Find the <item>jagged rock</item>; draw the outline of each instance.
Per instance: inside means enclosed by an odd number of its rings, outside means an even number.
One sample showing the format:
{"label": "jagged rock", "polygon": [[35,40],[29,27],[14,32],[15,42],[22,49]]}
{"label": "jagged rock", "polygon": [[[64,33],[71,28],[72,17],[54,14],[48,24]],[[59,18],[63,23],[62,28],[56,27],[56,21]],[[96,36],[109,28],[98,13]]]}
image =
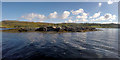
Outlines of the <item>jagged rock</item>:
{"label": "jagged rock", "polygon": [[58,31],[56,32],[63,30],[61,27],[57,27],[56,29],[55,27],[55,31]]}
{"label": "jagged rock", "polygon": [[47,31],[47,28],[45,27],[41,27],[35,30],[36,31]]}
{"label": "jagged rock", "polygon": [[28,30],[21,28],[17,31],[22,32],[27,32]]}
{"label": "jagged rock", "polygon": [[47,29],[47,31],[54,31],[56,27],[52,26],[48,26]]}
{"label": "jagged rock", "polygon": [[97,29],[96,28],[86,27],[64,27],[56,26],[58,27],[53,26],[49,26],[47,27],[42,27],[35,29],[37,28],[22,28],[18,29],[19,32],[23,32],[32,31],[51,31],[62,32],[66,31],[67,32],[79,32],[92,31],[97,31]]}

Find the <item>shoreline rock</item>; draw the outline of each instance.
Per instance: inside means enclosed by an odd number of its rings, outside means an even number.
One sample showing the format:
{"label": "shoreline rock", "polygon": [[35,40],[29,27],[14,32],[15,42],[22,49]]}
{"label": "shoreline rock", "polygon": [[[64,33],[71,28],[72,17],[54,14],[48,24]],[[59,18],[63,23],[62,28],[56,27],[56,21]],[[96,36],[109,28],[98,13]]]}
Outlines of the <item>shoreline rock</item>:
{"label": "shoreline rock", "polygon": [[55,31],[59,32],[60,31],[64,31],[75,32],[88,31],[97,31],[97,29],[96,28],[88,27],[63,27],[65,28],[58,27],[54,27],[50,26],[52,27],[42,27],[41,29],[41,27],[35,30],[38,31]]}
{"label": "shoreline rock", "polygon": [[5,30],[2,31],[6,31],[10,32],[8,31],[17,32],[31,32],[29,31],[36,32],[34,31],[41,32],[81,32],[94,31],[100,31],[98,29],[90,27],[59,27],[51,26],[47,26],[49,27],[45,27],[33,28],[18,28]]}

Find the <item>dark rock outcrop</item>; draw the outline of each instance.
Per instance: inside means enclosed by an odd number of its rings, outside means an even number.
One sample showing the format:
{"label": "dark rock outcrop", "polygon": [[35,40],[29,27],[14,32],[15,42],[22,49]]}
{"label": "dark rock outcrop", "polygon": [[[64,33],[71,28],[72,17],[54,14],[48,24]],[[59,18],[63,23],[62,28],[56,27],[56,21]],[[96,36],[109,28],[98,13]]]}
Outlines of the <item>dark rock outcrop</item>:
{"label": "dark rock outcrop", "polygon": [[47,31],[55,31],[56,27],[52,26],[48,26],[47,29]]}
{"label": "dark rock outcrop", "polygon": [[59,27],[49,26],[47,27],[41,27],[35,30],[36,31],[53,31],[60,32],[58,31],[62,32],[60,31],[73,32],[77,32],[90,31],[97,31],[97,29],[96,28],[86,27]]}
{"label": "dark rock outcrop", "polygon": [[45,27],[41,27],[35,30],[36,31],[47,31],[47,28]]}
{"label": "dark rock outcrop", "polygon": [[10,31],[16,31],[21,32],[25,32],[34,31],[32,32],[37,31],[45,31],[43,32],[47,31],[45,32],[49,31],[62,32],[80,32],[93,31],[97,31],[98,29],[90,27],[69,27],[63,26],[65,27],[56,26],[58,27],[52,26],[46,26],[48,27],[44,27],[34,28],[22,28],[10,29]]}
{"label": "dark rock outcrop", "polygon": [[22,32],[27,32],[29,30],[21,28],[17,31]]}

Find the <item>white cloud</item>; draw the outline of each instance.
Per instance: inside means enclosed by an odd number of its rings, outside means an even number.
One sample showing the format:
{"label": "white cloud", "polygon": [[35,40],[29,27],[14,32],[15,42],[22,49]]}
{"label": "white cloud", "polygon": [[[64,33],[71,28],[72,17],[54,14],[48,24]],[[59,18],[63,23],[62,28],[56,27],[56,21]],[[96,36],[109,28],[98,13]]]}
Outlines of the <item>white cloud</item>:
{"label": "white cloud", "polygon": [[83,17],[79,15],[77,16],[75,17],[77,18],[81,18]]}
{"label": "white cloud", "polygon": [[[82,16],[78,15],[78,17],[77,15],[75,20],[70,19],[64,22],[69,23],[77,23],[90,22],[97,22],[95,21],[103,23],[102,22],[102,21],[113,22],[114,19],[115,21],[117,16],[115,15],[113,15],[109,13],[107,13],[102,16],[100,16],[100,14],[98,14],[98,16],[95,18],[92,17],[91,19],[90,16],[88,19],[87,17],[89,16],[87,15],[89,14],[83,13]],[[87,20],[89,19],[90,18],[90,20]],[[97,12],[99,13],[101,12]],[[96,13],[95,15],[97,15]]]}
{"label": "white cloud", "polygon": [[66,23],[75,23],[77,21],[70,19],[69,19],[64,22]]}
{"label": "white cloud", "polygon": [[29,13],[31,14],[28,14],[20,17],[23,19],[25,19],[31,21],[42,21],[46,19],[45,15],[38,14],[34,13]]}
{"label": "white cloud", "polygon": [[113,14],[112,19],[115,20],[117,16],[115,14],[114,16]]}
{"label": "white cloud", "polygon": [[109,21],[113,22],[111,21],[116,20],[116,15],[113,15],[109,13],[107,13],[103,16],[99,16],[101,17],[95,19],[91,19],[91,21],[104,21],[102,20],[106,21],[104,20]]}
{"label": "white cloud", "polygon": [[104,15],[106,16],[105,17],[108,21],[109,19],[112,20],[116,20],[116,17],[118,16],[114,15],[113,15],[109,13],[108,13]]}
{"label": "white cloud", "polygon": [[106,20],[104,16],[102,16],[97,19],[98,20]]}
{"label": "white cloud", "polygon": [[111,22],[114,20],[109,20]]}
{"label": "white cloud", "polygon": [[87,16],[89,14],[85,13],[82,13],[83,16]]}
{"label": "white cloud", "polygon": [[[117,16],[115,15],[113,15],[109,13],[107,13],[101,16],[101,12],[98,12],[93,15],[94,16],[89,16],[88,13],[84,12],[84,10],[82,9],[78,9],[80,10],[72,11],[74,10],[71,11],[73,15],[71,16],[70,17],[70,12],[68,11],[62,11],[64,12],[60,15],[58,15],[58,13],[56,11],[52,13],[51,13],[46,17],[45,15],[33,13],[27,14],[23,16],[20,17],[26,20],[31,21],[43,22],[47,19],[55,18],[58,19],[66,19],[64,20],[68,19],[68,20],[64,22],[68,23],[81,22],[88,22],[89,21],[90,22],[99,21],[97,22],[102,21],[108,21],[113,22],[114,19],[115,21]],[[75,18],[77,19],[74,19]]]}
{"label": "white cloud", "polygon": [[111,4],[114,2],[110,0],[106,3]]}
{"label": "white cloud", "polygon": [[79,15],[75,18],[87,18],[87,16],[81,16]]}
{"label": "white cloud", "polygon": [[101,7],[102,3],[98,3],[99,7]]}
{"label": "white cloud", "polygon": [[54,13],[50,13],[48,17],[51,18],[57,18],[57,12],[52,12]]}
{"label": "white cloud", "polygon": [[72,11],[74,10],[71,11],[73,15],[77,15],[84,12],[84,10],[82,9],[78,9],[80,10]]}
{"label": "white cloud", "polygon": [[68,18],[68,17],[70,14],[70,12],[68,11],[64,11],[62,15],[62,19],[64,19]]}
{"label": "white cloud", "polygon": [[101,14],[101,12],[97,12],[99,13],[95,13],[92,17],[89,18],[96,18],[100,16]]}
{"label": "white cloud", "polygon": [[104,16],[105,19],[107,20],[112,18],[112,14],[108,13],[107,12]]}
{"label": "white cloud", "polygon": [[67,21],[64,22],[67,23]]}
{"label": "white cloud", "polygon": [[81,20],[77,19],[76,18],[75,22],[79,22]]}
{"label": "white cloud", "polygon": [[82,16],[78,15],[77,17],[76,15],[76,19],[75,22],[87,22],[88,20],[87,21],[88,15],[87,13],[82,13]]}
{"label": "white cloud", "polygon": [[89,20],[85,19],[82,19],[82,22],[87,22]]}
{"label": "white cloud", "polygon": [[89,20],[82,18],[84,19],[76,19],[75,22],[87,22]]}
{"label": "white cloud", "polygon": [[91,19],[93,17],[88,17]]}
{"label": "white cloud", "polygon": [[74,21],[73,22],[71,19],[67,21],[69,22],[67,23],[73,23]]}
{"label": "white cloud", "polygon": [[80,23],[84,22],[88,22],[88,20],[86,19],[77,19],[73,20],[69,19],[68,21],[65,21],[65,23],[77,23],[82,22]]}
{"label": "white cloud", "polygon": [[80,18],[84,19],[87,18],[88,14],[86,13],[82,13],[82,16],[78,15],[77,17],[76,15],[76,18]]}

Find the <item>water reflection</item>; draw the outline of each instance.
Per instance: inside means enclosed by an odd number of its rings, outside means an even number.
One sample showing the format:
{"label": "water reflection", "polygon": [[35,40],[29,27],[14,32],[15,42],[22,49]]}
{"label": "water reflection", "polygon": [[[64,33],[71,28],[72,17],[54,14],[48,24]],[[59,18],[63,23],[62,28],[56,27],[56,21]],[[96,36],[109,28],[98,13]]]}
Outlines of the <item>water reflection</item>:
{"label": "water reflection", "polygon": [[[97,58],[95,57],[102,58],[110,57],[117,58],[118,56],[117,52],[118,50],[118,46],[117,41],[118,43],[118,38],[117,33],[118,33],[117,29],[103,29],[103,31],[87,32],[77,33],[79,32],[69,33],[45,33],[37,32],[15,33],[9,33],[3,32],[3,58],[6,59],[8,59],[5,57],[11,58],[9,57],[16,58],[26,59],[35,58],[44,58],[48,57],[61,58]],[[22,58],[25,57],[27,58]]]}

